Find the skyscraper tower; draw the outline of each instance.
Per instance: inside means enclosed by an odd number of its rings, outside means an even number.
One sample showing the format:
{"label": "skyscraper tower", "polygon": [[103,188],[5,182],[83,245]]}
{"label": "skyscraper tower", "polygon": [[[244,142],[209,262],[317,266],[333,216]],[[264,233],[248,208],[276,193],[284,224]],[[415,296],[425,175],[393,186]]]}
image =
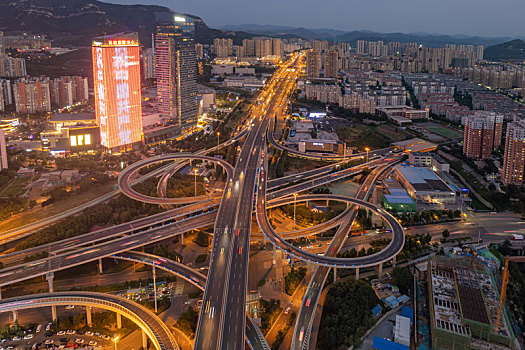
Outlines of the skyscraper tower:
{"label": "skyscraper tower", "polygon": [[196,125],[198,117],[196,82],[196,65],[194,36],[195,26],[193,18],[175,13],[159,13],[157,17],[157,24],[155,38],[156,72],[157,80],[157,92],[160,116],[169,118],[170,123],[179,127],[179,134],[189,130]]}
{"label": "skyscraper tower", "polygon": [[140,61],[138,33],[120,33],[93,39],[92,50],[94,82],[95,107],[97,122],[100,128],[101,145],[110,150],[122,150],[142,141],[141,81],[140,76]]}

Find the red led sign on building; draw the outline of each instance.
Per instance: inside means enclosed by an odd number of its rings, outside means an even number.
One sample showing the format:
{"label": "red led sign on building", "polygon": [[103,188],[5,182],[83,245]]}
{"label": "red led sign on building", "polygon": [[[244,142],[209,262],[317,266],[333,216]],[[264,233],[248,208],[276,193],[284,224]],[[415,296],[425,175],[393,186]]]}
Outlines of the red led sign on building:
{"label": "red led sign on building", "polygon": [[[112,39],[107,41],[108,45],[118,45],[109,43],[127,42],[123,46],[107,46],[95,41],[92,50],[94,78],[95,103],[97,122],[100,128],[101,144],[108,149],[119,147],[142,141],[141,89],[139,57],[139,48],[135,41],[126,39]],[[136,43],[132,46],[128,46],[127,41]]]}

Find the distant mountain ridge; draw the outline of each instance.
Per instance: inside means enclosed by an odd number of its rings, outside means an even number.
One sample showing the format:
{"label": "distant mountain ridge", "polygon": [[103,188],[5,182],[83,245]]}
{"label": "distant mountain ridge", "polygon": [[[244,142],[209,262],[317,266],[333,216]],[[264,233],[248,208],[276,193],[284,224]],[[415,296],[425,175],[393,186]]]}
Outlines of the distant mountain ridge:
{"label": "distant mountain ridge", "polygon": [[[155,13],[172,11],[168,7],[153,5],[122,5],[106,3],[96,0],[0,0],[0,31],[25,31],[37,34],[44,33],[56,40],[55,45],[89,45],[93,36],[124,31],[135,31],[139,32],[140,41],[148,48],[151,44],[151,35],[155,28]],[[196,35],[196,41],[204,43],[211,43],[214,37],[232,37],[238,44],[244,38],[253,36],[242,32],[234,33],[209,28],[201,18],[193,15],[188,15],[195,19]]]}
{"label": "distant mountain ridge", "polygon": [[489,47],[484,50],[484,58],[491,60],[525,60],[525,41],[518,39],[513,40]]}
{"label": "distant mountain ridge", "polygon": [[256,35],[280,35],[278,36],[291,35],[307,39],[342,41],[349,42],[355,45],[356,40],[362,40],[373,41],[382,40],[386,42],[392,41],[407,42],[416,42],[425,46],[432,47],[438,47],[447,44],[466,44],[489,46],[498,44],[513,39],[509,37],[492,37],[470,36],[461,34],[453,35],[444,35],[440,34],[419,32],[415,33],[380,33],[366,30],[354,31],[346,31],[322,28],[317,29],[307,28],[299,28],[288,26],[281,26],[249,24],[242,24],[240,25],[229,25],[221,27],[221,29],[242,31]]}

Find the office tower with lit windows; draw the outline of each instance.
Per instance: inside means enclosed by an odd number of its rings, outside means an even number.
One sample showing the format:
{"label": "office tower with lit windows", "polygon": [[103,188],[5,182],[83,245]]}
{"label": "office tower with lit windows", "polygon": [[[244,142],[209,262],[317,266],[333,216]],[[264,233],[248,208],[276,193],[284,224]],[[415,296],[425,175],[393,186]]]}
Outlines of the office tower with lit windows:
{"label": "office tower with lit windows", "polygon": [[522,121],[508,123],[505,144],[504,163],[502,173],[502,180],[504,184],[516,184],[520,185],[524,183],[525,169],[525,121],[521,120]]}
{"label": "office tower with lit windows", "polygon": [[159,105],[159,110],[161,117],[169,119],[169,124],[177,127],[179,129],[174,133],[179,135],[189,131],[196,125],[198,118],[196,71],[195,45],[194,41],[195,31],[195,25],[192,17],[173,13],[162,13],[157,15],[157,24],[155,36],[155,44],[157,87],[157,93]]}
{"label": "office tower with lit windows", "polygon": [[130,149],[134,145],[142,142],[141,79],[139,42],[137,33],[121,33],[105,36],[94,39],[92,45],[92,52],[94,79],[95,108],[97,124],[100,129],[100,137],[101,145],[110,151],[117,151]]}

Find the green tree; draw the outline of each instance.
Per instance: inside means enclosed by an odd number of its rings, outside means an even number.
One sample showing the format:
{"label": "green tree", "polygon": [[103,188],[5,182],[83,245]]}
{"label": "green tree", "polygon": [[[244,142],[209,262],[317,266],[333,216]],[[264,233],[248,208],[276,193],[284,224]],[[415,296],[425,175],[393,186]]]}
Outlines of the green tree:
{"label": "green tree", "polygon": [[448,229],[446,229],[442,231],[442,235],[445,239],[446,238],[450,237],[450,234]]}

